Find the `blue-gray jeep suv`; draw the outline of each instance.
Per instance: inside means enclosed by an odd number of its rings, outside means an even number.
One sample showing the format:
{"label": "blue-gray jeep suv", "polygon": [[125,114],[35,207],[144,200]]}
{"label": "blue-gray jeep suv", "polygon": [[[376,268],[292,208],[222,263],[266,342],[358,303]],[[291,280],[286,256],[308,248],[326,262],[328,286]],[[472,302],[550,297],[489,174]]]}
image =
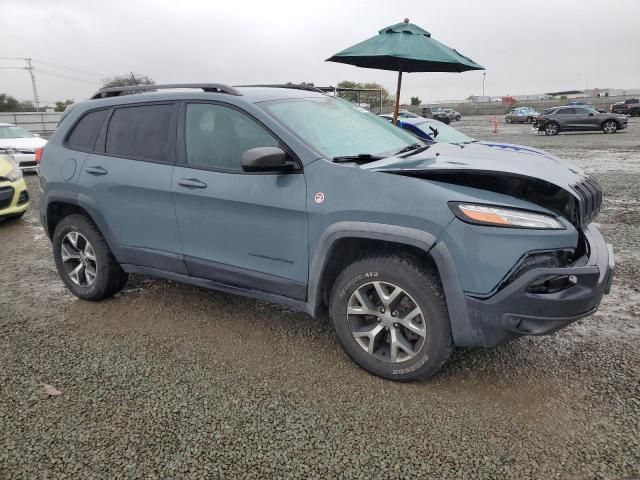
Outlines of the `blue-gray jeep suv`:
{"label": "blue-gray jeep suv", "polygon": [[348,102],[306,89],[225,86],[220,84],[185,84],[161,86],[127,88],[106,89],[69,109],[41,155],[41,222],[52,241],[55,264],[66,286],[81,299],[100,300],[122,289],[129,273],[147,274],[280,303],[315,314],[328,309],[343,349],[357,364],[377,375],[399,381],[429,377],[445,363],[454,346],[494,346],[519,336],[551,333],[595,311],[612,282],[613,251],[591,223],[599,211],[603,194],[597,182],[578,168],[536,148],[472,141],[429,144]]}

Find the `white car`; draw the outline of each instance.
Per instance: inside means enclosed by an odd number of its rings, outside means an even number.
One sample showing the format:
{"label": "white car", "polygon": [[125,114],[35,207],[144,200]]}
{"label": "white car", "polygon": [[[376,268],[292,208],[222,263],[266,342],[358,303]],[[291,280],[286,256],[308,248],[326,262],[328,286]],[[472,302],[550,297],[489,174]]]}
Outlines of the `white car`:
{"label": "white car", "polygon": [[22,171],[37,171],[37,165],[35,159],[35,149],[46,146],[47,141],[39,136],[13,124],[5,123],[0,123],[0,149],[5,149],[14,150],[13,157]]}

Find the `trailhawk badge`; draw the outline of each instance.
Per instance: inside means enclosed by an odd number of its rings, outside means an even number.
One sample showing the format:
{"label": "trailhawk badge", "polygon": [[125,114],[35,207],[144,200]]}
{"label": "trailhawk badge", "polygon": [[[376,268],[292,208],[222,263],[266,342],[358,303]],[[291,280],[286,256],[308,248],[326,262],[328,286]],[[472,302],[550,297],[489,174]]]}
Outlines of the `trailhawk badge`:
{"label": "trailhawk badge", "polygon": [[323,202],[325,198],[324,193],[320,192],[318,192],[317,194],[316,192],[314,199],[315,203],[319,204]]}

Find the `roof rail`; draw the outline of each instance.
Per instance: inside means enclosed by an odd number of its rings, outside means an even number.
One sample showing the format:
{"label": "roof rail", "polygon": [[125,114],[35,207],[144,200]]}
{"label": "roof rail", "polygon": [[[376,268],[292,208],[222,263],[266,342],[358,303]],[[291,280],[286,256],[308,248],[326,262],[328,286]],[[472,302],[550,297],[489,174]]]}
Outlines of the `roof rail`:
{"label": "roof rail", "polygon": [[251,85],[236,85],[236,87],[257,87],[280,88],[285,88],[312,91],[319,93],[325,93],[324,91],[317,87],[309,85],[295,84],[253,84]]}
{"label": "roof rail", "polygon": [[238,90],[228,85],[216,83],[204,83],[200,84],[192,83],[187,83],[183,84],[161,84],[143,85],[116,87],[110,87],[101,89],[92,96],[91,99],[96,99],[120,96],[121,94],[129,92],[137,93],[143,91],[152,91],[164,89],[179,89],[184,88],[201,89],[205,92],[210,92],[223,93],[238,96],[242,95]]}

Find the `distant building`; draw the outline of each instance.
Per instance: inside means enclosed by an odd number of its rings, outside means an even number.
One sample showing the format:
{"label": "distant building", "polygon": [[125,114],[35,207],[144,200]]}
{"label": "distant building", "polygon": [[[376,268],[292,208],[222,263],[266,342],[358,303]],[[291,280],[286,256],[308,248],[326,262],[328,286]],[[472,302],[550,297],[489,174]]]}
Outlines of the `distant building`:
{"label": "distant building", "polygon": [[551,98],[580,98],[585,96],[585,91],[579,90],[566,90],[568,91],[549,92],[545,94]]}

